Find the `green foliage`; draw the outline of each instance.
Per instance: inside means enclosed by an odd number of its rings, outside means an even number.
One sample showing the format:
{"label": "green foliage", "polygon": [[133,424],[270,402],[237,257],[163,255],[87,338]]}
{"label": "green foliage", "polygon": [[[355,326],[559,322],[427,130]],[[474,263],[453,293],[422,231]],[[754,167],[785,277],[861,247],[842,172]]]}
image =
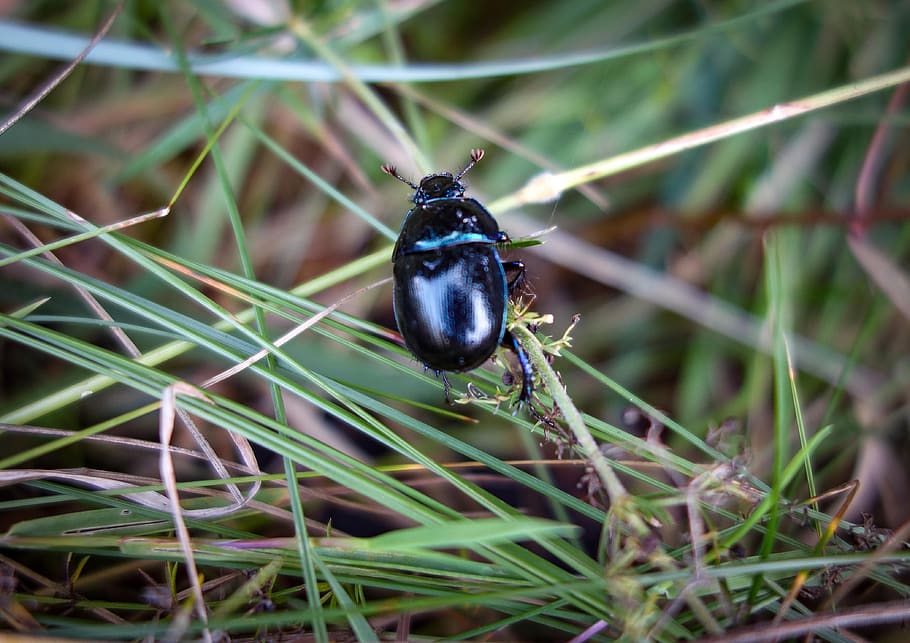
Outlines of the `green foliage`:
{"label": "green foliage", "polygon": [[[636,3],[226,3],[126,2],[107,36],[56,86],[59,61],[73,61],[113,9],[112,3],[23,3],[0,23],[0,76],[9,115],[0,126],[0,583],[1,629],[89,639],[315,636],[315,640],[356,639],[675,640],[715,636],[848,638],[834,629],[907,618],[906,410],[910,356],[906,147],[898,143],[906,125],[907,39],[910,11],[902,2]],[[441,382],[399,347],[390,305],[390,251],[408,200],[379,167],[392,162],[406,178],[461,167],[477,146],[487,151],[467,182],[513,239],[504,252],[528,264],[528,292],[512,306],[509,327],[531,354],[538,374],[534,404],[520,410],[508,352],[470,374],[449,374],[459,405],[444,405]]]}

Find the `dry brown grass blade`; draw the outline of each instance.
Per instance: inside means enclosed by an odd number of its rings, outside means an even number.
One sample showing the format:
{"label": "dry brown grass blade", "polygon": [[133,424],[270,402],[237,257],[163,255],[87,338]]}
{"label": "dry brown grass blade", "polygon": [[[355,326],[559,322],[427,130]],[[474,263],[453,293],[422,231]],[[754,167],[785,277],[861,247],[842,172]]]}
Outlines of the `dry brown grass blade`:
{"label": "dry brown grass blade", "polygon": [[868,605],[861,607],[842,610],[835,613],[801,619],[776,625],[770,625],[766,623],[759,623],[745,628],[741,628],[723,636],[703,639],[703,643],[752,643],[781,640],[825,630],[862,626],[866,627],[900,622],[910,618],[910,600],[897,600],[889,602]]}
{"label": "dry brown grass blade", "polygon": [[0,125],[0,136],[4,133],[37,105],[56,87],[71,74],[90,52],[107,34],[125,4],[125,0],[121,0],[95,34],[87,45],[77,57],[64,66],[33,93],[24,100],[20,104],[9,118]]}

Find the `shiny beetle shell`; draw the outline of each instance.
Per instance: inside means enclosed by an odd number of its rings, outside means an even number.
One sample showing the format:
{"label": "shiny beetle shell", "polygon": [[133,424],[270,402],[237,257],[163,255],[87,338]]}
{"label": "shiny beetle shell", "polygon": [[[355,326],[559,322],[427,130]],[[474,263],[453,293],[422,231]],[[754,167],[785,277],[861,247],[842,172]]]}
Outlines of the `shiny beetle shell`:
{"label": "shiny beetle shell", "polygon": [[[531,374],[526,354],[506,330],[506,316],[510,291],[523,273],[523,263],[502,264],[496,245],[509,241],[493,217],[479,201],[464,196],[465,188],[460,179],[483,155],[482,150],[473,150],[471,162],[457,175],[446,173],[427,175],[416,185],[402,178],[392,166],[383,166],[383,170],[414,188],[413,207],[406,213],[393,253],[393,305],[397,326],[407,348],[429,368],[438,372],[471,370],[481,365],[492,356],[499,345],[505,345],[517,353],[525,376],[521,400],[529,400],[531,393]],[[520,272],[516,279],[507,282],[506,265]]]}

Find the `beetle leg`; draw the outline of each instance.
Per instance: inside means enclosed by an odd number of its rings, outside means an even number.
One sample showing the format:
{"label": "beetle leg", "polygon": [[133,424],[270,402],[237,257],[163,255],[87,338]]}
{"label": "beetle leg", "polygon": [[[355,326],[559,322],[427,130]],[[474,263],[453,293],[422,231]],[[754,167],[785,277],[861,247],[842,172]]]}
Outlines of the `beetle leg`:
{"label": "beetle leg", "polygon": [[441,378],[444,385],[444,395],[447,405],[452,406],[454,405],[451,399],[450,394],[451,387],[447,378],[445,371],[435,371]]}
{"label": "beetle leg", "polygon": [[525,264],[521,261],[510,261],[508,262],[503,262],[502,266],[505,271],[515,273],[511,278],[507,279],[507,287],[510,296],[524,284],[526,275]]}
{"label": "beetle leg", "polygon": [[[449,382],[445,371],[441,370],[433,369],[436,376],[441,378],[444,386],[444,395],[446,403],[450,406],[454,406],[453,402],[450,395],[451,386]],[[424,372],[430,369],[429,365],[424,364]]]}
{"label": "beetle leg", "polygon": [[517,356],[522,373],[522,391],[518,399],[519,404],[524,402],[531,406],[531,402],[533,393],[533,370],[526,352],[514,336],[507,330],[504,335],[501,344],[506,347],[512,350]]}

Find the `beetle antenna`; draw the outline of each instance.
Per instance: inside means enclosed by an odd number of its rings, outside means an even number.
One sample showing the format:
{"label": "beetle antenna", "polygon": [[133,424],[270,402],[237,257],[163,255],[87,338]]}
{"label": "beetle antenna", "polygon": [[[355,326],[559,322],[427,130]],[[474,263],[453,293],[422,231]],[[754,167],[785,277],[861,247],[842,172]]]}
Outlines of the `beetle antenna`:
{"label": "beetle antenna", "polygon": [[477,148],[471,150],[471,160],[463,170],[455,177],[455,181],[459,181],[477,162],[483,158],[485,153],[483,149]]}
{"label": "beetle antenna", "polygon": [[390,175],[404,183],[408,185],[415,190],[419,188],[417,185],[398,174],[397,170],[395,166],[390,164],[385,164],[381,166],[381,170],[385,173]]}

